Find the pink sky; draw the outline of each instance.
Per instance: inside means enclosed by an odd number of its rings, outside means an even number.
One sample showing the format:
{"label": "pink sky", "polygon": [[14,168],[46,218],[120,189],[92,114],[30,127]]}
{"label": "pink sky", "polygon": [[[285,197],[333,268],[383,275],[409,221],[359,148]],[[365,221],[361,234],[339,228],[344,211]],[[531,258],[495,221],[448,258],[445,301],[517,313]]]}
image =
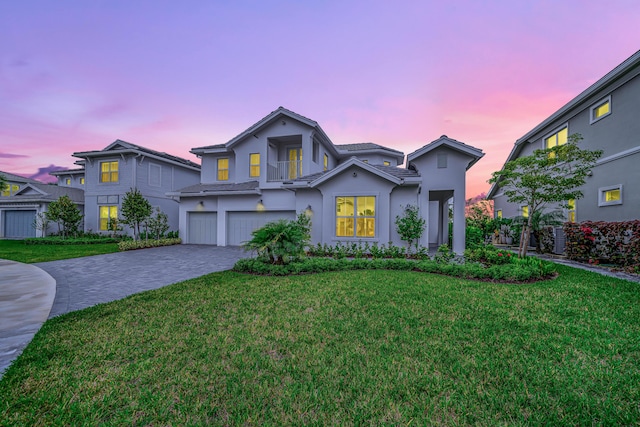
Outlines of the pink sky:
{"label": "pink sky", "polygon": [[43,1],[0,1],[0,170],[28,176],[53,167],[74,168],[72,152],[101,149],[119,139],[194,160],[190,148],[225,142],[280,105],[318,121],[334,143],[374,142],[409,153],[444,134],[484,150],[487,155],[468,172],[467,197],[487,191],[491,172],[500,168],[512,147],[513,142],[640,48],[640,2],[616,0],[606,2],[566,1],[327,1],[159,1]]}

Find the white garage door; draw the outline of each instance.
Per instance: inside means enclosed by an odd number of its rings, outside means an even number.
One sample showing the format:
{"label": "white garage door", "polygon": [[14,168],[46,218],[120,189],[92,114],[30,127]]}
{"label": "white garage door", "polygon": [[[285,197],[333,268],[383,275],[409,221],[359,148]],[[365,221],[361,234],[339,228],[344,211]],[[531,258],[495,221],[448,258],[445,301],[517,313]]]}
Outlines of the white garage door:
{"label": "white garage door", "polygon": [[36,210],[9,210],[4,212],[4,236],[7,238],[22,238],[35,237],[35,229],[33,225],[36,215]]}
{"label": "white garage door", "polygon": [[217,244],[217,212],[189,212],[188,217],[188,239],[187,243],[192,244],[206,244],[213,245]]}
{"label": "white garage door", "polygon": [[263,226],[268,222],[274,221],[280,219],[295,219],[296,216],[295,211],[268,211],[254,212],[229,212],[227,224],[227,245],[241,245],[252,238],[251,233],[254,230]]}

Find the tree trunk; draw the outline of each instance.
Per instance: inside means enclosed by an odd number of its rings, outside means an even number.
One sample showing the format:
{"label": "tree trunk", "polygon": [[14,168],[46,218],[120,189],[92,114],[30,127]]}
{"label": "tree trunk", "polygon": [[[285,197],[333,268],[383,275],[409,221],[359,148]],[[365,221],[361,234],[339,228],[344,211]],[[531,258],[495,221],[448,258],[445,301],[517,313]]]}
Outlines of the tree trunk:
{"label": "tree trunk", "polygon": [[518,256],[523,259],[527,254],[528,246],[530,238],[530,233],[532,222],[532,215],[530,214],[528,218],[527,222],[523,227],[520,243],[520,246]]}

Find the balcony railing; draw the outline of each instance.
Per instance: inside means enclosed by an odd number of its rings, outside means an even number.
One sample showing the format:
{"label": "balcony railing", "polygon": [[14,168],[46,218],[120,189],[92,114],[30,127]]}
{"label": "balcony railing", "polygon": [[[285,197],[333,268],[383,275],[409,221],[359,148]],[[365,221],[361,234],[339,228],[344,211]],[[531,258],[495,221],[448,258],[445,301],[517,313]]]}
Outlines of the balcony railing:
{"label": "balcony railing", "polygon": [[267,181],[283,181],[292,180],[302,176],[302,161],[279,161],[274,163],[269,163],[268,166]]}

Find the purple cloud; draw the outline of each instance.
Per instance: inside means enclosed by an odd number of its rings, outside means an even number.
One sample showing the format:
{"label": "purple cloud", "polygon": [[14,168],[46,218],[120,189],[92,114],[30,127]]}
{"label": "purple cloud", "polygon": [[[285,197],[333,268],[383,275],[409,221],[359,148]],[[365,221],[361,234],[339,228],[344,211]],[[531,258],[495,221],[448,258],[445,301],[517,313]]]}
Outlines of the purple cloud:
{"label": "purple cloud", "polygon": [[0,158],[27,158],[30,156],[25,155],[8,153],[4,153],[0,152]]}

